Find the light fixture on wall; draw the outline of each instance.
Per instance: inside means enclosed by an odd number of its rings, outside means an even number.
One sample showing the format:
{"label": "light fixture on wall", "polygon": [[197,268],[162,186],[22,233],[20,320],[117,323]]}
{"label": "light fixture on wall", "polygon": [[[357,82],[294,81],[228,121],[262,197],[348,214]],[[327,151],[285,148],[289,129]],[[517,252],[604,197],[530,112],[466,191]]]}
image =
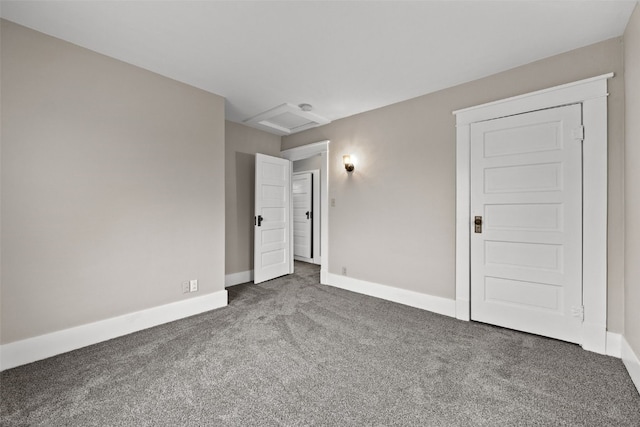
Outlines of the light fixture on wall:
{"label": "light fixture on wall", "polygon": [[343,161],[345,168],[347,172],[353,172],[355,167],[351,159],[351,155],[343,155]]}

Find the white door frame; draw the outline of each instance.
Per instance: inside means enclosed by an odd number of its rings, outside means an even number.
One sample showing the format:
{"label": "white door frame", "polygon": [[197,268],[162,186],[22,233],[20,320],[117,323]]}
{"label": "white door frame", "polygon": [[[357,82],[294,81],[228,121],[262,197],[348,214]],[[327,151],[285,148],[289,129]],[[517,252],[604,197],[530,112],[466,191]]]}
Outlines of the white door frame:
{"label": "white door frame", "polygon": [[603,75],[518,96],[459,110],[452,112],[456,117],[456,307],[456,319],[470,321],[470,228],[471,223],[470,200],[470,127],[472,123],[570,104],[582,103],[584,132],[583,151],[583,230],[588,230],[583,235],[583,295],[584,317],[581,346],[586,350],[606,355],[607,296],[607,80],[613,76],[613,72]]}
{"label": "white door frame", "polygon": [[[321,174],[320,203],[321,216],[320,220],[321,236],[320,248],[321,265],[320,280],[321,284],[327,284],[329,251],[329,229],[328,212],[329,200],[328,196],[329,182],[328,171],[329,167],[328,162],[329,148],[330,140],[326,140],[314,143],[281,151],[281,157],[293,161],[305,159],[317,155],[321,156],[320,176]],[[291,249],[292,265],[293,267],[293,246]],[[293,245],[293,235],[291,239],[291,245]]]}

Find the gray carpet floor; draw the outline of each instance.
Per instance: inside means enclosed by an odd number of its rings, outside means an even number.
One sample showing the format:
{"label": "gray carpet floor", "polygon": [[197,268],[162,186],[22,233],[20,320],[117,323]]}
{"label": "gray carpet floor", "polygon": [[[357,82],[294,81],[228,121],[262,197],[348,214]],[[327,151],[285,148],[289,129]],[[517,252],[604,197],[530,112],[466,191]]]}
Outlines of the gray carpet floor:
{"label": "gray carpet floor", "polygon": [[350,425],[405,426],[640,426],[640,398],[620,360],[587,352],[575,345],[485,325],[455,319],[326,286],[319,285],[318,267],[296,262],[296,274],[257,285],[249,284],[229,287],[230,306],[3,372],[0,376],[0,419],[3,426],[192,426]]}

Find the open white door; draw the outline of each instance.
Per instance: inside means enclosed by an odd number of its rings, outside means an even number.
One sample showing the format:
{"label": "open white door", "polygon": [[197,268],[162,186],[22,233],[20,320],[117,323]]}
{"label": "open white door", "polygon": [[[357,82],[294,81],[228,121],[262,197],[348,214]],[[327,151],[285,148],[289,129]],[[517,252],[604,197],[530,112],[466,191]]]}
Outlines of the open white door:
{"label": "open white door", "polygon": [[312,190],[313,176],[311,172],[302,172],[293,174],[292,186],[293,188],[293,216],[294,238],[294,256],[301,258],[308,262],[312,261],[313,255],[313,188]]}
{"label": "open white door", "polygon": [[581,342],[581,328],[583,319],[582,290],[582,120],[580,105],[570,105],[471,124],[471,319],[576,343]]}
{"label": "open white door", "polygon": [[255,207],[254,230],[254,283],[258,283],[291,273],[292,262],[291,243],[291,206],[290,202],[291,192],[291,164],[289,160],[256,153],[255,180]]}

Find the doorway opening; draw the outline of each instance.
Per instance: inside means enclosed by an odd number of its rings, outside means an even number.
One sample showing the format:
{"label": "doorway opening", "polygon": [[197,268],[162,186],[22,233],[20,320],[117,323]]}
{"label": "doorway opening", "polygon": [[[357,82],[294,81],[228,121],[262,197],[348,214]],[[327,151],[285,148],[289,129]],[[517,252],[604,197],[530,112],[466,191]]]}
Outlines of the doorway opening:
{"label": "doorway opening", "polygon": [[[321,215],[320,192],[320,172],[319,168],[320,156],[314,157],[293,162],[292,190],[293,210],[292,214],[294,237],[294,260],[319,265],[321,264],[320,235],[320,219]],[[308,160],[318,164],[318,169],[307,170],[310,166]]]}
{"label": "doorway opening", "polygon": [[[316,162],[319,173],[319,189],[318,196],[320,215],[315,215],[314,219],[319,220],[319,243],[317,253],[315,250],[313,260],[318,259],[320,266],[320,284],[327,284],[328,266],[329,240],[328,236],[329,229],[328,212],[329,200],[328,195],[329,183],[328,174],[329,140],[322,141],[286,150],[281,151],[281,157],[293,161],[292,170],[295,166],[296,162],[303,167],[306,162]],[[294,250],[293,246],[294,244],[293,227],[291,227],[291,265],[293,271],[294,265],[293,259]],[[291,199],[291,209],[293,212],[293,199]]]}

